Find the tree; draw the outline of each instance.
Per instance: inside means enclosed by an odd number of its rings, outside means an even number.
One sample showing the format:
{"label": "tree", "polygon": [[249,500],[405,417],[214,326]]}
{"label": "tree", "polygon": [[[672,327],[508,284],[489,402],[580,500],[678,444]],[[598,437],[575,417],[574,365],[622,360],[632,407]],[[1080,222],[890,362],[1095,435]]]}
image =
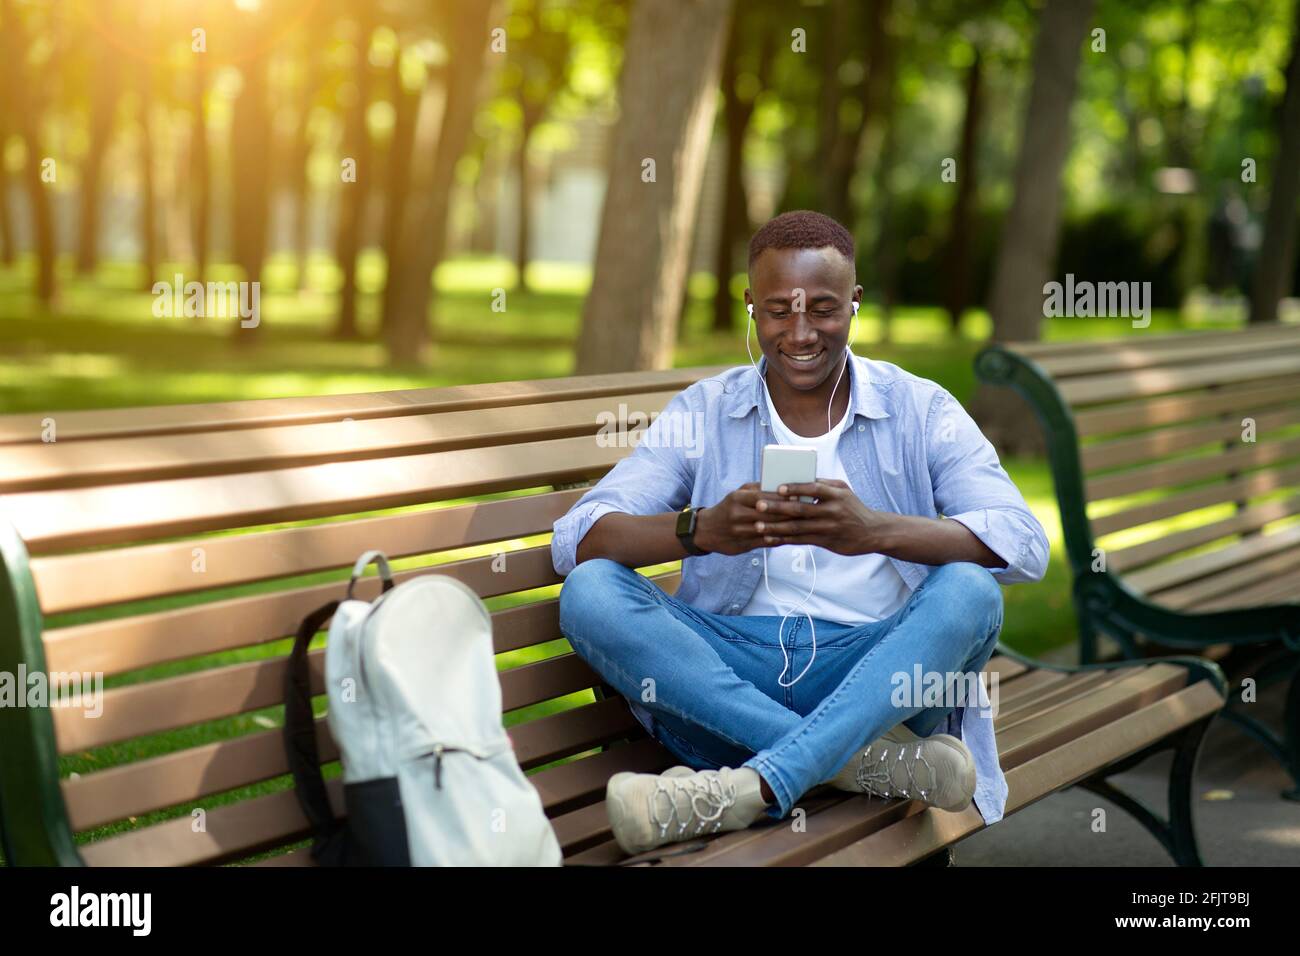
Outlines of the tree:
{"label": "tree", "polygon": [[[157,235],[157,193],[154,171],[153,130],[154,89],[152,64],[147,54],[142,49],[134,65],[137,94],[140,179],[141,186],[140,221],[141,259],[143,270],[142,289],[152,288],[159,258]],[[137,25],[142,37],[146,35],[147,14],[142,11],[140,21]]]}
{"label": "tree", "polygon": [[100,181],[103,159],[110,142],[118,97],[118,51],[108,46],[99,46],[94,57],[94,80],[90,96],[89,144],[81,174],[79,229],[77,259],[77,271],[82,274],[92,273],[97,265],[100,201]]}
{"label": "tree", "polygon": [[[1070,147],[1070,116],[1076,89],[1080,56],[1095,0],[1047,0],[1039,24],[1034,51],[1031,86],[1015,173],[1013,200],[1003,225],[989,305],[993,323],[993,338],[1000,342],[1038,339],[1043,307],[1043,291],[1055,259],[1060,224],[1061,174]],[[1005,451],[1016,452],[1031,448],[1042,439],[1037,429],[1026,427],[1028,408],[1005,388],[992,392],[986,385],[978,390],[971,408],[987,437]]]}
{"label": "tree", "polygon": [[953,335],[959,335],[962,315],[969,304],[970,294],[972,211],[977,195],[977,136],[979,128],[981,108],[982,62],[978,47],[973,47],[973,60],[967,72],[965,91],[965,106],[957,156],[956,196],[953,203],[946,257],[944,301]]}
{"label": "tree", "polygon": [[47,185],[42,176],[42,165],[47,158],[43,149],[37,117],[45,114],[39,91],[46,87],[24,75],[28,51],[31,47],[24,24],[12,0],[0,0],[0,41],[3,45],[0,55],[4,62],[0,72],[4,79],[1,95],[5,96],[10,114],[15,117],[17,131],[25,146],[25,161],[23,175],[31,208],[38,265],[35,291],[38,298],[47,305],[53,301],[56,292],[55,271],[56,248],[53,219]]}
{"label": "tree", "polygon": [[[394,53],[390,76],[395,112],[394,125],[388,148],[387,165],[387,191],[385,200],[382,239],[387,270],[389,277],[401,275],[401,246],[406,206],[409,199],[411,183],[411,167],[417,120],[422,95],[428,95],[432,78],[444,75],[440,72],[426,77],[424,92],[406,89],[402,80],[401,49]],[[389,328],[394,321],[389,310],[395,306],[395,297],[385,294],[382,305],[381,328]]]}
{"label": "tree", "polygon": [[197,281],[203,281],[208,261],[211,208],[210,166],[205,101],[208,82],[207,70],[201,57],[196,57],[194,70],[191,79],[190,194],[191,229]]}
{"label": "tree", "polygon": [[1289,64],[1286,73],[1286,90],[1279,114],[1278,143],[1269,203],[1251,297],[1250,323],[1276,321],[1278,303],[1288,292],[1293,281],[1296,255],[1296,227],[1297,205],[1300,200],[1300,2],[1295,7],[1296,20],[1293,30]]}
{"label": "tree", "polygon": [[[366,116],[370,101],[371,73],[368,55],[375,26],[372,9],[368,4],[360,7],[353,74],[356,78],[351,90],[351,102],[346,105],[343,162],[350,164],[353,175],[347,177],[342,169],[340,208],[336,246],[336,254],[342,274],[342,282],[335,336],[342,339],[356,338],[358,332],[356,318],[356,269],[365,209],[373,176],[372,148],[366,124]],[[394,54],[394,71],[400,58],[399,51]]]}
{"label": "tree", "polygon": [[[268,98],[268,79],[269,37],[274,36],[272,15],[262,9],[242,11],[239,30],[244,58],[239,64],[242,84],[233,106],[231,125],[232,147],[232,234],[234,259],[244,272],[246,281],[259,283],[267,246],[271,120]],[[237,342],[248,342],[258,326],[245,327],[238,322],[233,327]]]}
{"label": "tree", "polygon": [[732,17],[722,68],[723,124],[725,147],[723,171],[723,210],[718,232],[714,270],[717,280],[714,301],[713,329],[719,332],[728,332],[732,329],[736,305],[730,286],[738,246],[750,229],[748,205],[743,176],[743,147],[758,95],[767,87],[775,46],[776,30],[766,28],[762,30],[752,84],[742,88],[740,63],[743,43],[742,18]]}
{"label": "tree", "polygon": [[405,218],[402,231],[400,268],[389,272],[386,290],[384,338],[391,361],[398,363],[422,362],[431,339],[430,312],[433,273],[445,254],[447,221],[456,165],[464,151],[477,105],[487,56],[500,56],[488,52],[489,25],[497,21],[500,8],[498,0],[473,0],[469,3],[444,0],[437,5],[446,31],[449,61],[446,73],[446,93],[432,163],[418,166],[419,182],[411,212]]}
{"label": "tree", "polygon": [[520,113],[520,138],[517,152],[518,204],[518,229],[516,247],[517,291],[527,291],[527,270],[531,237],[531,180],[528,153],[534,131],[545,116],[554,97],[568,84],[571,47],[567,25],[554,23],[559,11],[553,16],[543,15],[542,0],[518,0],[514,7],[512,21],[522,24],[522,36],[512,42],[510,49],[511,63],[507,72]]}
{"label": "tree", "polygon": [[610,144],[610,175],[603,208],[591,289],[585,301],[577,361],[578,373],[669,367],[680,312],[692,232],[716,105],[716,87],[731,0],[639,0],[631,14],[626,58],[620,82],[621,115]]}

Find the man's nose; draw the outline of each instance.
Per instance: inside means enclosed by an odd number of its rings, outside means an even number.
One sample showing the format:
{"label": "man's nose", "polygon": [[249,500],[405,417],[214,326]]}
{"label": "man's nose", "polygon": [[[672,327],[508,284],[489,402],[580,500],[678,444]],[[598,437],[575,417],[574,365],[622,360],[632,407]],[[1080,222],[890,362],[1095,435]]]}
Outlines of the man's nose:
{"label": "man's nose", "polygon": [[818,334],[817,330],[811,321],[807,311],[794,312],[794,322],[790,337],[798,344],[811,344],[815,342]]}

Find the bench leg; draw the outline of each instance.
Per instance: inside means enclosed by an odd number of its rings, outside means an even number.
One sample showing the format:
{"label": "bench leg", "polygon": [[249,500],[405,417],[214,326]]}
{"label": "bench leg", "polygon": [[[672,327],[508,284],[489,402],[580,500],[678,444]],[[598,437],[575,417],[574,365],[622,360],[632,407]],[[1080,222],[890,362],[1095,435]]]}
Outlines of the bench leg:
{"label": "bench leg", "polygon": [[[1196,758],[1204,735],[1212,719],[1212,715],[1185,728],[1173,737],[1145,749],[1080,782],[1079,786],[1106,799],[1127,812],[1153,835],[1167,851],[1178,866],[1203,866],[1196,843],[1192,812],[1192,787]],[[1168,788],[1168,820],[1164,820],[1139,801],[1112,785],[1107,778],[1141,763],[1148,757],[1165,749],[1175,750]]]}
{"label": "bench leg", "polygon": [[1222,716],[1264,747],[1272,758],[1278,762],[1291,778],[1292,786],[1282,791],[1281,795],[1285,800],[1300,801],[1300,668],[1300,658],[1289,657],[1271,662],[1254,673],[1258,686],[1262,687],[1290,673],[1292,677],[1287,693],[1282,718],[1284,733],[1280,735],[1258,719],[1243,712],[1240,700],[1233,700],[1222,710]]}

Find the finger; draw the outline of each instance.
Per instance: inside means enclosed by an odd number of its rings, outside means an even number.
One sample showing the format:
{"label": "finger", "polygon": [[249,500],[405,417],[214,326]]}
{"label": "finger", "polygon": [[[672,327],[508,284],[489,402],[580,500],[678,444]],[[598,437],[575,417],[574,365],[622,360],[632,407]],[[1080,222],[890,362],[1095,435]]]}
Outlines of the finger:
{"label": "finger", "polygon": [[807,496],[819,498],[835,498],[842,495],[844,489],[820,480],[809,483],[796,483],[784,484],[778,489],[778,493],[784,496],[791,497]]}
{"label": "finger", "polygon": [[774,494],[770,499],[761,499],[755,504],[755,509],[758,513],[775,516],[810,517],[815,515],[815,506],[796,500],[782,498]]}
{"label": "finger", "polygon": [[809,534],[797,534],[793,535],[767,535],[762,538],[765,545],[775,547],[783,545],[805,545],[822,547],[832,551],[829,539],[823,535]]}
{"label": "finger", "polygon": [[756,523],[756,529],[760,534],[782,536],[823,535],[835,530],[835,523],[813,520],[783,520],[779,521],[761,521]]}

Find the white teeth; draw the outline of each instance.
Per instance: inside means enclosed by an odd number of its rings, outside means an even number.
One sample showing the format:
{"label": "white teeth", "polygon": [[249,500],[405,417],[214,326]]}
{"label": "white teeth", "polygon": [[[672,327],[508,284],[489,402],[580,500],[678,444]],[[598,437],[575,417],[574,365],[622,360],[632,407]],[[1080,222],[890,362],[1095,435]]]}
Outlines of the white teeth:
{"label": "white teeth", "polygon": [[803,355],[791,355],[787,353],[787,357],[798,362],[809,362],[819,357],[820,352]]}

